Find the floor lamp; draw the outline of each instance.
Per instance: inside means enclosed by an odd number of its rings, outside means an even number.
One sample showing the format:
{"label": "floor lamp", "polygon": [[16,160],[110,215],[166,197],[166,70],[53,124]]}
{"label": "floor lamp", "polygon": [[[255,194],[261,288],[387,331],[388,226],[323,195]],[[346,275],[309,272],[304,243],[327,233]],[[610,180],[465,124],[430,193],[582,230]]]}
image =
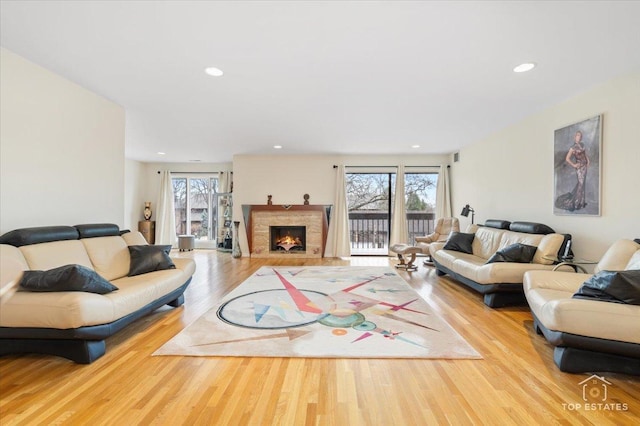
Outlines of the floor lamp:
{"label": "floor lamp", "polygon": [[463,208],[461,214],[462,216],[467,217],[471,211],[472,217],[472,224],[474,224],[475,212],[473,208],[468,205],[470,204],[466,204]]}

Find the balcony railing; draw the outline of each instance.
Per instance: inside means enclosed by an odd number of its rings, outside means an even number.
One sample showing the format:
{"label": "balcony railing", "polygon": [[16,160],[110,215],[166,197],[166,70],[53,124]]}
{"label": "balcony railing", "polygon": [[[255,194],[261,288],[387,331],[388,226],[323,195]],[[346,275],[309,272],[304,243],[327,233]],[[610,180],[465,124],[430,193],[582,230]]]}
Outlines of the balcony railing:
{"label": "balcony railing", "polygon": [[[387,212],[375,211],[358,211],[349,213],[350,236],[351,248],[353,254],[386,254],[388,250],[389,232],[389,216]],[[416,236],[423,236],[433,232],[435,221],[435,213],[413,212],[407,212],[407,222],[409,234],[409,241],[406,242],[414,245]]]}

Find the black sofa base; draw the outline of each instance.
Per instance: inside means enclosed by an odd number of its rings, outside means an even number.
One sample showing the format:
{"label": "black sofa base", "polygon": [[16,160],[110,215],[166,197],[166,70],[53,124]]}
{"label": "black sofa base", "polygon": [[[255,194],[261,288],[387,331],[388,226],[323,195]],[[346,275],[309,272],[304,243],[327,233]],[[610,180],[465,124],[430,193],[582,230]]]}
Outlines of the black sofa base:
{"label": "black sofa base", "polygon": [[540,323],[536,316],[532,313],[534,320],[534,330],[545,337],[554,348],[554,362],[561,371],[569,373],[585,373],[608,372],[619,373],[631,375],[640,375],[640,344],[630,343],[583,336],[550,330]]}
{"label": "black sofa base", "polygon": [[439,276],[449,275],[456,280],[468,286],[484,295],[484,304],[492,308],[498,308],[508,306],[522,306],[527,304],[523,289],[522,283],[507,283],[485,284],[480,284],[461,275],[440,264],[434,259],[433,261],[436,268],[436,274]]}
{"label": "black sofa base", "polygon": [[173,307],[180,307],[184,302],[184,292],[190,283],[190,277],[182,286],[138,310],[111,323],[101,325],[82,327],[75,329],[24,328],[0,327],[0,356],[13,354],[34,353],[60,356],[81,364],[89,364],[104,355],[106,351],[105,338],[114,334],[133,322],[166,304]]}

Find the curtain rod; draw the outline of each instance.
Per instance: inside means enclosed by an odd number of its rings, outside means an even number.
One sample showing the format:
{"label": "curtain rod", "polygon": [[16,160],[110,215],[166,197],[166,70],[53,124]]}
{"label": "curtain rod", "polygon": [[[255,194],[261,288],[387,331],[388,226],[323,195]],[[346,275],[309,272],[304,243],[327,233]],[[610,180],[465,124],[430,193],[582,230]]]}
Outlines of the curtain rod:
{"label": "curtain rod", "polygon": [[[344,167],[355,168],[381,168],[396,167],[398,166],[387,165],[383,166],[379,166],[374,165],[370,166],[346,166]],[[435,167],[439,167],[442,165],[422,165],[420,166],[405,166],[405,168],[416,168]],[[338,168],[338,165],[333,165],[333,169]],[[450,165],[447,165],[447,168],[450,168]]]}
{"label": "curtain rod", "polygon": [[[170,171],[170,173],[187,174],[217,174],[223,172],[227,172],[225,171],[215,171],[205,172],[199,171],[201,172],[193,171]],[[161,174],[162,171],[158,169],[157,174]],[[233,171],[228,171],[231,173],[233,173]]]}

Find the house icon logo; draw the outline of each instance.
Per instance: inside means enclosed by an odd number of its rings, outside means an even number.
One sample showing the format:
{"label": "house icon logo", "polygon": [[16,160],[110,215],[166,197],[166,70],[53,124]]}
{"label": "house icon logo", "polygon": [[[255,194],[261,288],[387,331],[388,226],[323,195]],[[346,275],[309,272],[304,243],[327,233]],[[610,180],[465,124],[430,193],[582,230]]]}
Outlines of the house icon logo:
{"label": "house icon logo", "polygon": [[603,377],[598,376],[594,374],[578,384],[582,387],[582,394],[584,402],[603,402],[607,400],[608,394],[608,385],[612,384]]}

